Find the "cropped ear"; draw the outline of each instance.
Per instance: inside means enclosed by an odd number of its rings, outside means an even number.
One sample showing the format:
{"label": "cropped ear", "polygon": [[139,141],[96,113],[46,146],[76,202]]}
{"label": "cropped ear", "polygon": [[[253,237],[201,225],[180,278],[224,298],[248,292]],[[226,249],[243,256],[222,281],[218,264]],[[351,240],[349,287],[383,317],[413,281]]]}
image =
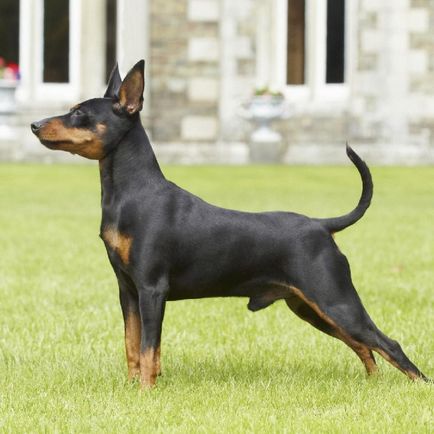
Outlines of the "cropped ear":
{"label": "cropped ear", "polygon": [[105,98],[116,98],[118,94],[119,89],[122,83],[122,80],[120,76],[118,65],[117,61],[116,63],[110,75],[110,76],[107,89],[104,95]]}
{"label": "cropped ear", "polygon": [[137,113],[142,109],[143,103],[144,79],[144,60],[140,60],[128,73],[124,79],[120,87],[118,96],[119,100],[118,105],[130,115]]}

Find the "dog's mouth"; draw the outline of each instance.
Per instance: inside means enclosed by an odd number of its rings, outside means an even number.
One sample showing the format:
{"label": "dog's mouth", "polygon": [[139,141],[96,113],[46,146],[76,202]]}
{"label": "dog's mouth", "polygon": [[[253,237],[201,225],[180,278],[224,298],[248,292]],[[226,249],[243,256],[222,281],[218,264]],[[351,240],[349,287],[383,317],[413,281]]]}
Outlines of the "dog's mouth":
{"label": "dog's mouth", "polygon": [[53,150],[58,149],[60,145],[73,145],[73,142],[69,140],[52,140],[40,139],[41,143],[48,148]]}

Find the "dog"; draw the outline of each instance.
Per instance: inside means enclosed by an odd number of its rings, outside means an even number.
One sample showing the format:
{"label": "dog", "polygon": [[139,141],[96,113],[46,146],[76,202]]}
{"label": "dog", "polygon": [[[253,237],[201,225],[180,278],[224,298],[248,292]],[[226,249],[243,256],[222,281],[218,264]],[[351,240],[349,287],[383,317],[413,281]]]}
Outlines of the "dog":
{"label": "dog", "polygon": [[120,301],[125,327],[125,344],[129,379],[139,378],[142,389],[154,386],[160,371],[160,345],[166,301],[212,297],[249,297],[248,309],[254,312],[265,308],[282,298],[294,313],[324,333],[341,340],[351,348],[362,361],[369,375],[377,371],[373,350],[412,379],[429,380],[406,356],[398,343],[381,332],[367,313],[352,283],[349,263],[334,241],[333,234],[357,222],[369,207],[373,193],[371,173],[365,162],[347,145],[347,155],[359,172],[362,180],[362,192],[358,205],[349,213],[340,217],[319,219],[289,212],[250,213],[226,209],[211,205],[167,180],[161,171],[139,116],[143,103],[144,79],[144,61],[140,60],[121,80],[117,64],[112,71],[104,97],[87,100],[73,107],[69,113],[32,123],[30,128],[43,145],[53,150],[63,150],[99,161],[102,196],[102,218],[100,233],[119,284]]}

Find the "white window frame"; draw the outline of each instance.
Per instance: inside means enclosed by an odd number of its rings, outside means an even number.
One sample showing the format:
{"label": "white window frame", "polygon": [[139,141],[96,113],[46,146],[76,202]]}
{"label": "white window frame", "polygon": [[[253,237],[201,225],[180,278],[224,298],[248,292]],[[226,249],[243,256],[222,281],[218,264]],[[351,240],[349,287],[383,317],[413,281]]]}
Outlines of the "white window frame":
{"label": "white window frame", "polygon": [[47,102],[68,103],[75,101],[79,97],[80,81],[80,54],[81,0],[69,0],[69,83],[47,83],[43,82],[44,10],[44,0],[20,0],[20,58],[21,82],[18,97],[23,103],[29,97],[35,102]]}
{"label": "white window frame", "polygon": [[[305,85],[288,85],[286,81],[287,71],[287,47],[288,27],[287,23],[288,5],[288,0],[271,0],[271,4],[263,6],[259,13],[257,50],[257,86],[268,86],[273,89],[283,92],[288,101],[298,102],[298,107],[307,110],[325,109],[330,102],[337,103],[333,108],[345,107],[349,97],[354,47],[355,18],[357,0],[346,0],[345,9],[345,48],[344,83],[334,84],[326,83],[326,62],[327,0],[306,0],[306,28]],[[269,36],[264,38],[264,32]]]}

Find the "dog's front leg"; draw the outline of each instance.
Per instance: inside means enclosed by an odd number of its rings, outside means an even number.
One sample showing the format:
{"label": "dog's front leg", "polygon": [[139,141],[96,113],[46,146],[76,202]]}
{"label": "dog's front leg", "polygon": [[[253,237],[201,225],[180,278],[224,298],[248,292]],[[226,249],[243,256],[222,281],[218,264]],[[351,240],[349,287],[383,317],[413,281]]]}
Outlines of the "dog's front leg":
{"label": "dog's front leg", "polygon": [[161,336],[167,292],[158,288],[148,288],[139,289],[139,304],[141,323],[140,367],[140,380],[142,388],[148,388],[155,385],[157,375],[160,373],[160,348]]}
{"label": "dog's front leg", "polygon": [[120,302],[124,319],[125,333],[125,346],[128,371],[128,378],[131,380],[140,377],[140,356],[141,334],[141,325],[138,298],[136,290],[123,279],[118,276]]}

